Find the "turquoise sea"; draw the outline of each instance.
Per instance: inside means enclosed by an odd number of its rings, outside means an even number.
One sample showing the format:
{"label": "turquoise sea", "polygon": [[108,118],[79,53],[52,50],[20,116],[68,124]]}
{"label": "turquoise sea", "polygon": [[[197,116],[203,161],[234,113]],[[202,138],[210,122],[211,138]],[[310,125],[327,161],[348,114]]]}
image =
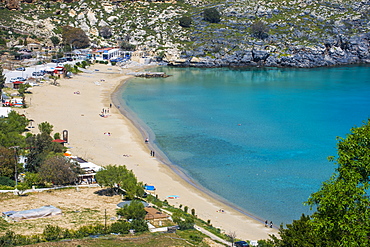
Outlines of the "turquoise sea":
{"label": "turquoise sea", "polygon": [[261,220],[272,220],[275,225],[291,223],[293,219],[299,219],[302,213],[310,213],[309,208],[303,204],[313,192],[318,190],[322,182],[328,179],[335,170],[335,164],[327,161],[327,157],[336,155],[336,136],[345,137],[352,127],[362,125],[370,116],[370,67],[364,66],[306,69],[257,68],[249,69],[208,69],[161,67],[150,71],[163,71],[172,76],[165,78],[134,78],[124,85],[116,96],[133,121],[141,126],[163,159],[178,167],[193,181],[199,186],[214,193],[241,210]]}

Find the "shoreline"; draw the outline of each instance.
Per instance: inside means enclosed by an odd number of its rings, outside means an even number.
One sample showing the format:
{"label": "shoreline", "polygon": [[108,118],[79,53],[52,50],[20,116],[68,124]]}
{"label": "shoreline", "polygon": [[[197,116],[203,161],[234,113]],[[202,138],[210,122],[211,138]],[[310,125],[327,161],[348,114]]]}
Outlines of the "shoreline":
{"label": "shoreline", "polygon": [[[148,153],[153,146],[145,144],[142,138],[147,133],[142,133],[142,127],[138,126],[122,111],[122,107],[112,107],[109,117],[105,119],[97,117],[100,108],[108,108],[110,103],[115,101],[114,97],[127,80],[133,78],[125,73],[135,68],[121,69],[104,65],[91,65],[100,70],[113,69],[117,72],[108,74],[98,73],[76,75],[73,79],[60,79],[61,87],[55,87],[47,84],[33,90],[36,92],[41,91],[41,97],[33,98],[31,107],[24,110],[28,119],[35,119],[35,124],[47,121],[54,126],[54,130],[60,132],[67,127],[71,133],[69,142],[71,154],[80,156],[100,165],[104,166],[109,164],[126,165],[128,169],[132,169],[139,181],[153,185],[157,188],[156,193],[162,201],[169,195],[179,194],[180,199],[166,199],[174,206],[184,205],[195,209],[198,217],[206,221],[211,219],[211,224],[222,229],[226,233],[235,232],[238,238],[249,240],[267,239],[271,233],[277,235],[277,229],[265,228],[261,220],[252,215],[248,215],[242,210],[201,188],[196,184],[188,183],[193,180],[185,174],[179,174],[180,169],[172,169],[177,167],[162,160],[150,157]],[[88,76],[96,74],[105,79],[100,86],[90,84],[85,88],[81,89],[83,83],[96,81],[96,77]],[[50,102],[50,91],[58,92],[62,98],[57,110],[59,99],[44,105],[40,102]],[[111,128],[112,137],[101,136],[107,127]],[[81,90],[81,96],[71,95],[72,90]],[[127,158],[122,157],[122,148],[131,156]],[[90,133],[97,138],[86,137],[84,133]],[[220,208],[225,209],[225,214],[217,212]],[[86,129],[85,124],[91,124],[93,121],[93,125]],[[98,103],[90,99],[100,98]],[[85,77],[83,82],[79,81],[79,77]],[[78,135],[78,140],[73,139],[74,134]],[[148,68],[144,66],[136,69],[141,70]],[[38,105],[42,110],[34,110]],[[75,81],[72,85],[67,81]],[[81,99],[87,93],[85,100]],[[64,114],[52,113],[56,111]],[[23,113],[23,108],[18,110]]]}

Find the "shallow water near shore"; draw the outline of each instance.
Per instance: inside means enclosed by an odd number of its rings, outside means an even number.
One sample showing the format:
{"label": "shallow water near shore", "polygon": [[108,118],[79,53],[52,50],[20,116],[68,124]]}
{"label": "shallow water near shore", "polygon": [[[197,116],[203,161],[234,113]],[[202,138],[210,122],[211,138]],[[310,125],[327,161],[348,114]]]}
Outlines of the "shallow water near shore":
{"label": "shallow water near shore", "polygon": [[273,221],[276,225],[289,223],[294,219],[298,219],[302,213],[310,213],[309,208],[303,204],[308,198],[310,194],[318,190],[322,182],[328,179],[335,169],[335,164],[327,161],[328,156],[336,155],[336,136],[345,137],[353,126],[359,126],[370,117],[370,67],[363,66],[309,69],[206,69],[161,67],[150,71],[162,71],[172,76],[165,78],[134,78],[124,85],[118,96],[121,105],[126,108],[135,122],[139,122],[148,133],[150,139],[173,164],[179,167],[197,183],[259,219]]}

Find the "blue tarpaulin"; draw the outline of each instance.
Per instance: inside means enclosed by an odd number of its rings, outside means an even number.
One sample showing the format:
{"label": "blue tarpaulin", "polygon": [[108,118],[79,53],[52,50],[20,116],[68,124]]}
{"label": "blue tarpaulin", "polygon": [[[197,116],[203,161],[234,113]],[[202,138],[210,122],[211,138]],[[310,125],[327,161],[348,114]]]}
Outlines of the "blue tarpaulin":
{"label": "blue tarpaulin", "polygon": [[151,185],[147,185],[143,188],[145,188],[145,190],[155,190],[155,187]]}

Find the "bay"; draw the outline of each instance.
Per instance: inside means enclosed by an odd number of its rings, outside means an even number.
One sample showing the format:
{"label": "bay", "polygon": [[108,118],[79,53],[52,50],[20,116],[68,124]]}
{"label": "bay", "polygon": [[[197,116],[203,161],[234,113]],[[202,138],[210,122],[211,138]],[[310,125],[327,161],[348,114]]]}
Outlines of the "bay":
{"label": "bay", "polygon": [[302,213],[310,214],[309,208],[303,204],[313,192],[318,190],[322,182],[328,179],[335,170],[336,164],[327,161],[327,157],[336,155],[336,136],[346,137],[352,127],[362,125],[370,116],[370,67],[364,66],[306,69],[257,68],[249,69],[230,69],[226,68],[214,69],[159,67],[154,71],[162,71],[172,76],[165,78],[134,78],[124,85],[118,96],[120,103],[129,113],[131,119],[143,128],[160,155],[183,171],[197,184],[219,196],[244,212],[264,221],[265,219],[273,221],[276,225],[290,223],[294,219],[298,219]]}

